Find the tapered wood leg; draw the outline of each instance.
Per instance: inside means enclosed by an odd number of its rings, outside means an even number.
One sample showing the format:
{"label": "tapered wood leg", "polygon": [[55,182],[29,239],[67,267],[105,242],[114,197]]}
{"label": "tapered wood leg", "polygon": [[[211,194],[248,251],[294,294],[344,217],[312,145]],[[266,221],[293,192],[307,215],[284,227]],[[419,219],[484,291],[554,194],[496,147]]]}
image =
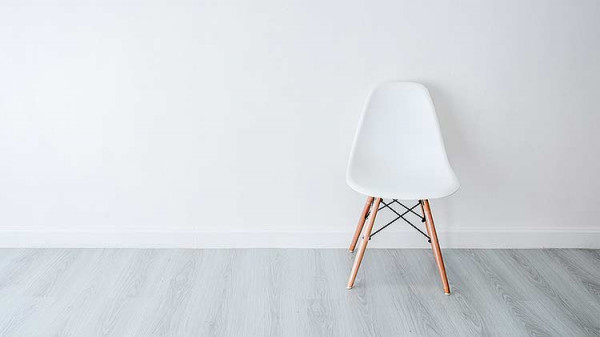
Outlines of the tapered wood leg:
{"label": "tapered wood leg", "polygon": [[431,240],[431,244],[434,255],[438,268],[442,282],[445,294],[448,295],[450,294],[450,290],[448,282],[444,264],[443,259],[436,232],[430,207],[428,200],[423,200],[423,207],[424,213],[426,220],[426,224],[427,230]]}
{"label": "tapered wood leg", "polygon": [[352,252],[354,251],[356,244],[364,226],[365,221],[374,199],[373,197],[368,197],[363,209],[354,234],[352,241],[349,248],[349,251]]}
{"label": "tapered wood leg", "polygon": [[353,286],[363,257],[372,231],[381,200],[381,198],[376,198],[372,207],[371,212],[367,226],[360,246],[354,262],[349,280],[347,286],[350,290]]}

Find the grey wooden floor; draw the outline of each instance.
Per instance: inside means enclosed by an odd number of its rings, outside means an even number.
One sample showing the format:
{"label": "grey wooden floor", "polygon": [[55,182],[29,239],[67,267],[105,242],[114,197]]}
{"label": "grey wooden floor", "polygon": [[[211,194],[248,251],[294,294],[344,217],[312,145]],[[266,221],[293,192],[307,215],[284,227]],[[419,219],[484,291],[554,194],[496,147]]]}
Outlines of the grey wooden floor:
{"label": "grey wooden floor", "polygon": [[348,291],[345,287],[353,256],[345,250],[273,249],[269,250],[97,249],[0,249],[0,336],[392,336],[414,335],[435,336],[600,336],[600,250],[444,250],[452,293],[450,297],[443,294],[432,255],[429,250],[368,250],[354,289]]}

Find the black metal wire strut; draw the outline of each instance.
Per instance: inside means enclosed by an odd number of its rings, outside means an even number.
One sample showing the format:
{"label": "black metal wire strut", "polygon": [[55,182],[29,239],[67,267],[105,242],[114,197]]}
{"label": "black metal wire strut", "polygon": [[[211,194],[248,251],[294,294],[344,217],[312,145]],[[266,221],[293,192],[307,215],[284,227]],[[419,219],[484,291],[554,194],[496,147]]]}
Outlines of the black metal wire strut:
{"label": "black metal wire strut", "polygon": [[[417,204],[411,207],[409,207],[403,204],[396,199],[394,199],[388,203],[384,202],[382,198],[381,202],[382,206],[377,211],[387,208],[397,215],[397,217],[371,234],[368,239],[371,239],[375,235],[393,223],[400,219],[403,220],[420,233],[427,238],[428,242],[432,243],[430,237],[407,219],[404,217],[409,213],[416,215],[422,221],[420,222],[425,222],[425,217],[421,215],[414,211],[414,208],[421,206],[422,201],[420,199]],[[401,206],[406,209],[403,213],[400,213],[391,207],[395,202]],[[370,214],[370,211],[366,216],[367,218]]]}

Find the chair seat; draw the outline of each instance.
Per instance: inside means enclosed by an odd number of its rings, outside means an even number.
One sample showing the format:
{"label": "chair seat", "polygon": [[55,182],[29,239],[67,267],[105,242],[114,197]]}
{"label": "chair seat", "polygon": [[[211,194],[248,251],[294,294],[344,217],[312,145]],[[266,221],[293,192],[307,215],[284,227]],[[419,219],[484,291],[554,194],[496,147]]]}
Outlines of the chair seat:
{"label": "chair seat", "polygon": [[438,170],[418,170],[420,171],[409,170],[390,172],[386,172],[384,168],[373,168],[372,166],[367,168],[368,170],[357,172],[354,175],[347,178],[347,182],[350,187],[361,194],[389,199],[408,200],[425,200],[445,197],[450,195],[457,191],[460,185],[457,178],[452,171],[441,172]]}
{"label": "chair seat", "polygon": [[368,100],[359,125],[350,157],[347,173],[347,182],[355,191],[374,197],[407,200],[421,200],[445,197],[455,192],[459,187],[459,182],[450,165],[446,153],[433,103],[427,89],[421,84],[410,82],[389,82],[380,86],[373,91]]}

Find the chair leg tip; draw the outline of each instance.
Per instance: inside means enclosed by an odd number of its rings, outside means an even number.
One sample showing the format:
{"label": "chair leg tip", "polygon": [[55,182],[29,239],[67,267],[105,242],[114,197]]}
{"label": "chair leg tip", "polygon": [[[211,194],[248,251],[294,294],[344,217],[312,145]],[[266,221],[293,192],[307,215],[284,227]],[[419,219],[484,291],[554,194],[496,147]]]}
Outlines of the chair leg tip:
{"label": "chair leg tip", "polygon": [[449,292],[445,292],[446,297],[447,296],[451,295],[451,293]]}
{"label": "chair leg tip", "polygon": [[354,250],[349,250],[349,253],[353,253]]}
{"label": "chair leg tip", "polygon": [[352,286],[347,286],[348,291],[349,290],[353,288]]}

